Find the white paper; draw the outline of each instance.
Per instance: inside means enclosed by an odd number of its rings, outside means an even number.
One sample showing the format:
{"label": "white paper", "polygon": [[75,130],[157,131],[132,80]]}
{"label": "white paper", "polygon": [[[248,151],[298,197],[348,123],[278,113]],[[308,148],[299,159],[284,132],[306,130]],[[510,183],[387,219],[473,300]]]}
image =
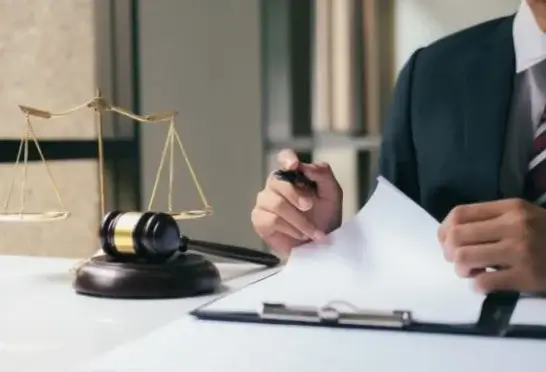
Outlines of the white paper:
{"label": "white paper", "polygon": [[484,297],[473,290],[469,281],[456,275],[452,264],[446,261],[437,238],[438,222],[381,176],[373,195],[355,217],[330,234],[324,243],[310,243],[294,249],[284,269],[273,276],[230,295],[210,305],[209,309],[229,311],[259,311],[263,302],[280,302],[292,305],[322,306],[333,300],[348,302],[360,308],[372,310],[410,310],[415,319],[422,322],[460,324],[474,324],[478,319]]}
{"label": "white paper", "polygon": [[546,326],[546,298],[542,297],[537,297],[525,296],[519,299],[510,320],[510,324],[515,325],[535,325]]}

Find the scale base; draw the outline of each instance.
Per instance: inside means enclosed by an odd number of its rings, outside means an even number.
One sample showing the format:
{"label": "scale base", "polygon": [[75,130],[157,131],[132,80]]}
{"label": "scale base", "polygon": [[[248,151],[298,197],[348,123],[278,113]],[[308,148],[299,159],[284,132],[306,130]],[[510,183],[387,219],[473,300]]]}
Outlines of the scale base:
{"label": "scale base", "polygon": [[214,264],[200,255],[185,253],[177,256],[166,262],[158,263],[141,262],[128,260],[124,261],[103,255],[93,257],[77,269],[73,286],[77,293],[99,297],[145,299],[174,298],[188,297],[213,293],[221,287],[221,278],[218,270]]}

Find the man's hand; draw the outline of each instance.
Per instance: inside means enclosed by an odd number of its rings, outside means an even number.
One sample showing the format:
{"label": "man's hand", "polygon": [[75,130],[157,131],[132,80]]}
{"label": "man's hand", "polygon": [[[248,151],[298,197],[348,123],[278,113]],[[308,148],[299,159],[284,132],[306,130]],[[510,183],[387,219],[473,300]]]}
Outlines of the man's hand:
{"label": "man's hand", "polygon": [[[459,206],[453,209],[440,226],[438,235],[444,249],[444,254],[447,260],[454,263],[458,276],[473,278],[477,290],[486,293],[495,291],[546,292],[546,209],[518,199],[511,199]],[[488,268],[495,268],[495,270],[485,270]]]}
{"label": "man's hand", "polygon": [[317,193],[302,189],[286,181],[282,181],[270,175],[263,190],[258,193],[255,206],[252,211],[251,218],[255,230],[273,250],[283,254],[298,246],[310,240],[320,240],[327,234],[341,225],[342,200],[342,190],[328,164],[322,163],[307,164],[300,161],[293,150],[283,150],[278,155],[278,159],[281,169],[288,170],[299,169],[310,179],[317,183]]}

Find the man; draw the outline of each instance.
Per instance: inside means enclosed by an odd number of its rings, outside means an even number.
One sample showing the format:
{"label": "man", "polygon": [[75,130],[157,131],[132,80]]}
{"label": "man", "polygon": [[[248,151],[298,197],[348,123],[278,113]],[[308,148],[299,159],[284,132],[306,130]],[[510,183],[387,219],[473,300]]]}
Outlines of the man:
{"label": "man", "polygon": [[[438,237],[447,260],[452,262],[458,275],[472,278],[478,291],[513,290],[527,292],[546,292],[546,208],[546,116],[545,112],[546,102],[546,0],[523,0],[516,15],[489,21],[456,33],[414,52],[399,75],[388,119],[383,127],[379,172],[441,222]],[[318,193],[314,195],[271,176],[258,196],[251,218],[257,233],[276,251],[288,250],[310,239],[319,239],[341,225],[342,189],[327,163],[302,164],[291,150],[284,150],[279,155],[280,166],[285,169],[298,169],[318,183]],[[497,267],[494,271],[484,269],[488,267]]]}

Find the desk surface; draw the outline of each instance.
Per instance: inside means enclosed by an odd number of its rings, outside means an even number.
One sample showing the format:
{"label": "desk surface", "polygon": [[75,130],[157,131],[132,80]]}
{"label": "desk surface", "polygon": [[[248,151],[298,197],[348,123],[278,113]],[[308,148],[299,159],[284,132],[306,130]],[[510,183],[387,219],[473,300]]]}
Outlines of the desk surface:
{"label": "desk surface", "polygon": [[404,332],[286,326],[203,321],[185,316],[141,339],[125,344],[113,352],[102,356],[88,365],[73,372],[300,372],[517,372],[544,372],[546,368],[546,341],[499,339],[467,336],[422,334]]}
{"label": "desk surface", "polygon": [[[0,291],[2,298],[0,305],[0,371],[11,372],[42,371],[68,371],[118,346],[146,335],[182,316],[190,310],[209,300],[213,296],[205,296],[187,299],[159,300],[121,300],[103,299],[77,295],[73,290],[69,271],[76,260],[10,256],[0,256]],[[259,266],[223,263],[218,265],[227,286],[234,287],[259,278],[266,273]]]}
{"label": "desk surface", "polygon": [[[77,295],[72,290],[69,270],[74,260],[0,256],[0,289],[2,296],[0,311],[0,371],[5,372],[76,372],[176,372],[250,372],[259,371],[315,372],[341,370],[345,372],[374,371],[512,372],[518,370],[529,372],[543,372],[546,367],[545,341],[496,339],[456,336],[290,327],[197,321],[186,315],[188,311],[209,300],[214,296],[185,299],[148,301],[99,299]],[[228,287],[236,288],[270,273],[252,265],[218,264]]]}

